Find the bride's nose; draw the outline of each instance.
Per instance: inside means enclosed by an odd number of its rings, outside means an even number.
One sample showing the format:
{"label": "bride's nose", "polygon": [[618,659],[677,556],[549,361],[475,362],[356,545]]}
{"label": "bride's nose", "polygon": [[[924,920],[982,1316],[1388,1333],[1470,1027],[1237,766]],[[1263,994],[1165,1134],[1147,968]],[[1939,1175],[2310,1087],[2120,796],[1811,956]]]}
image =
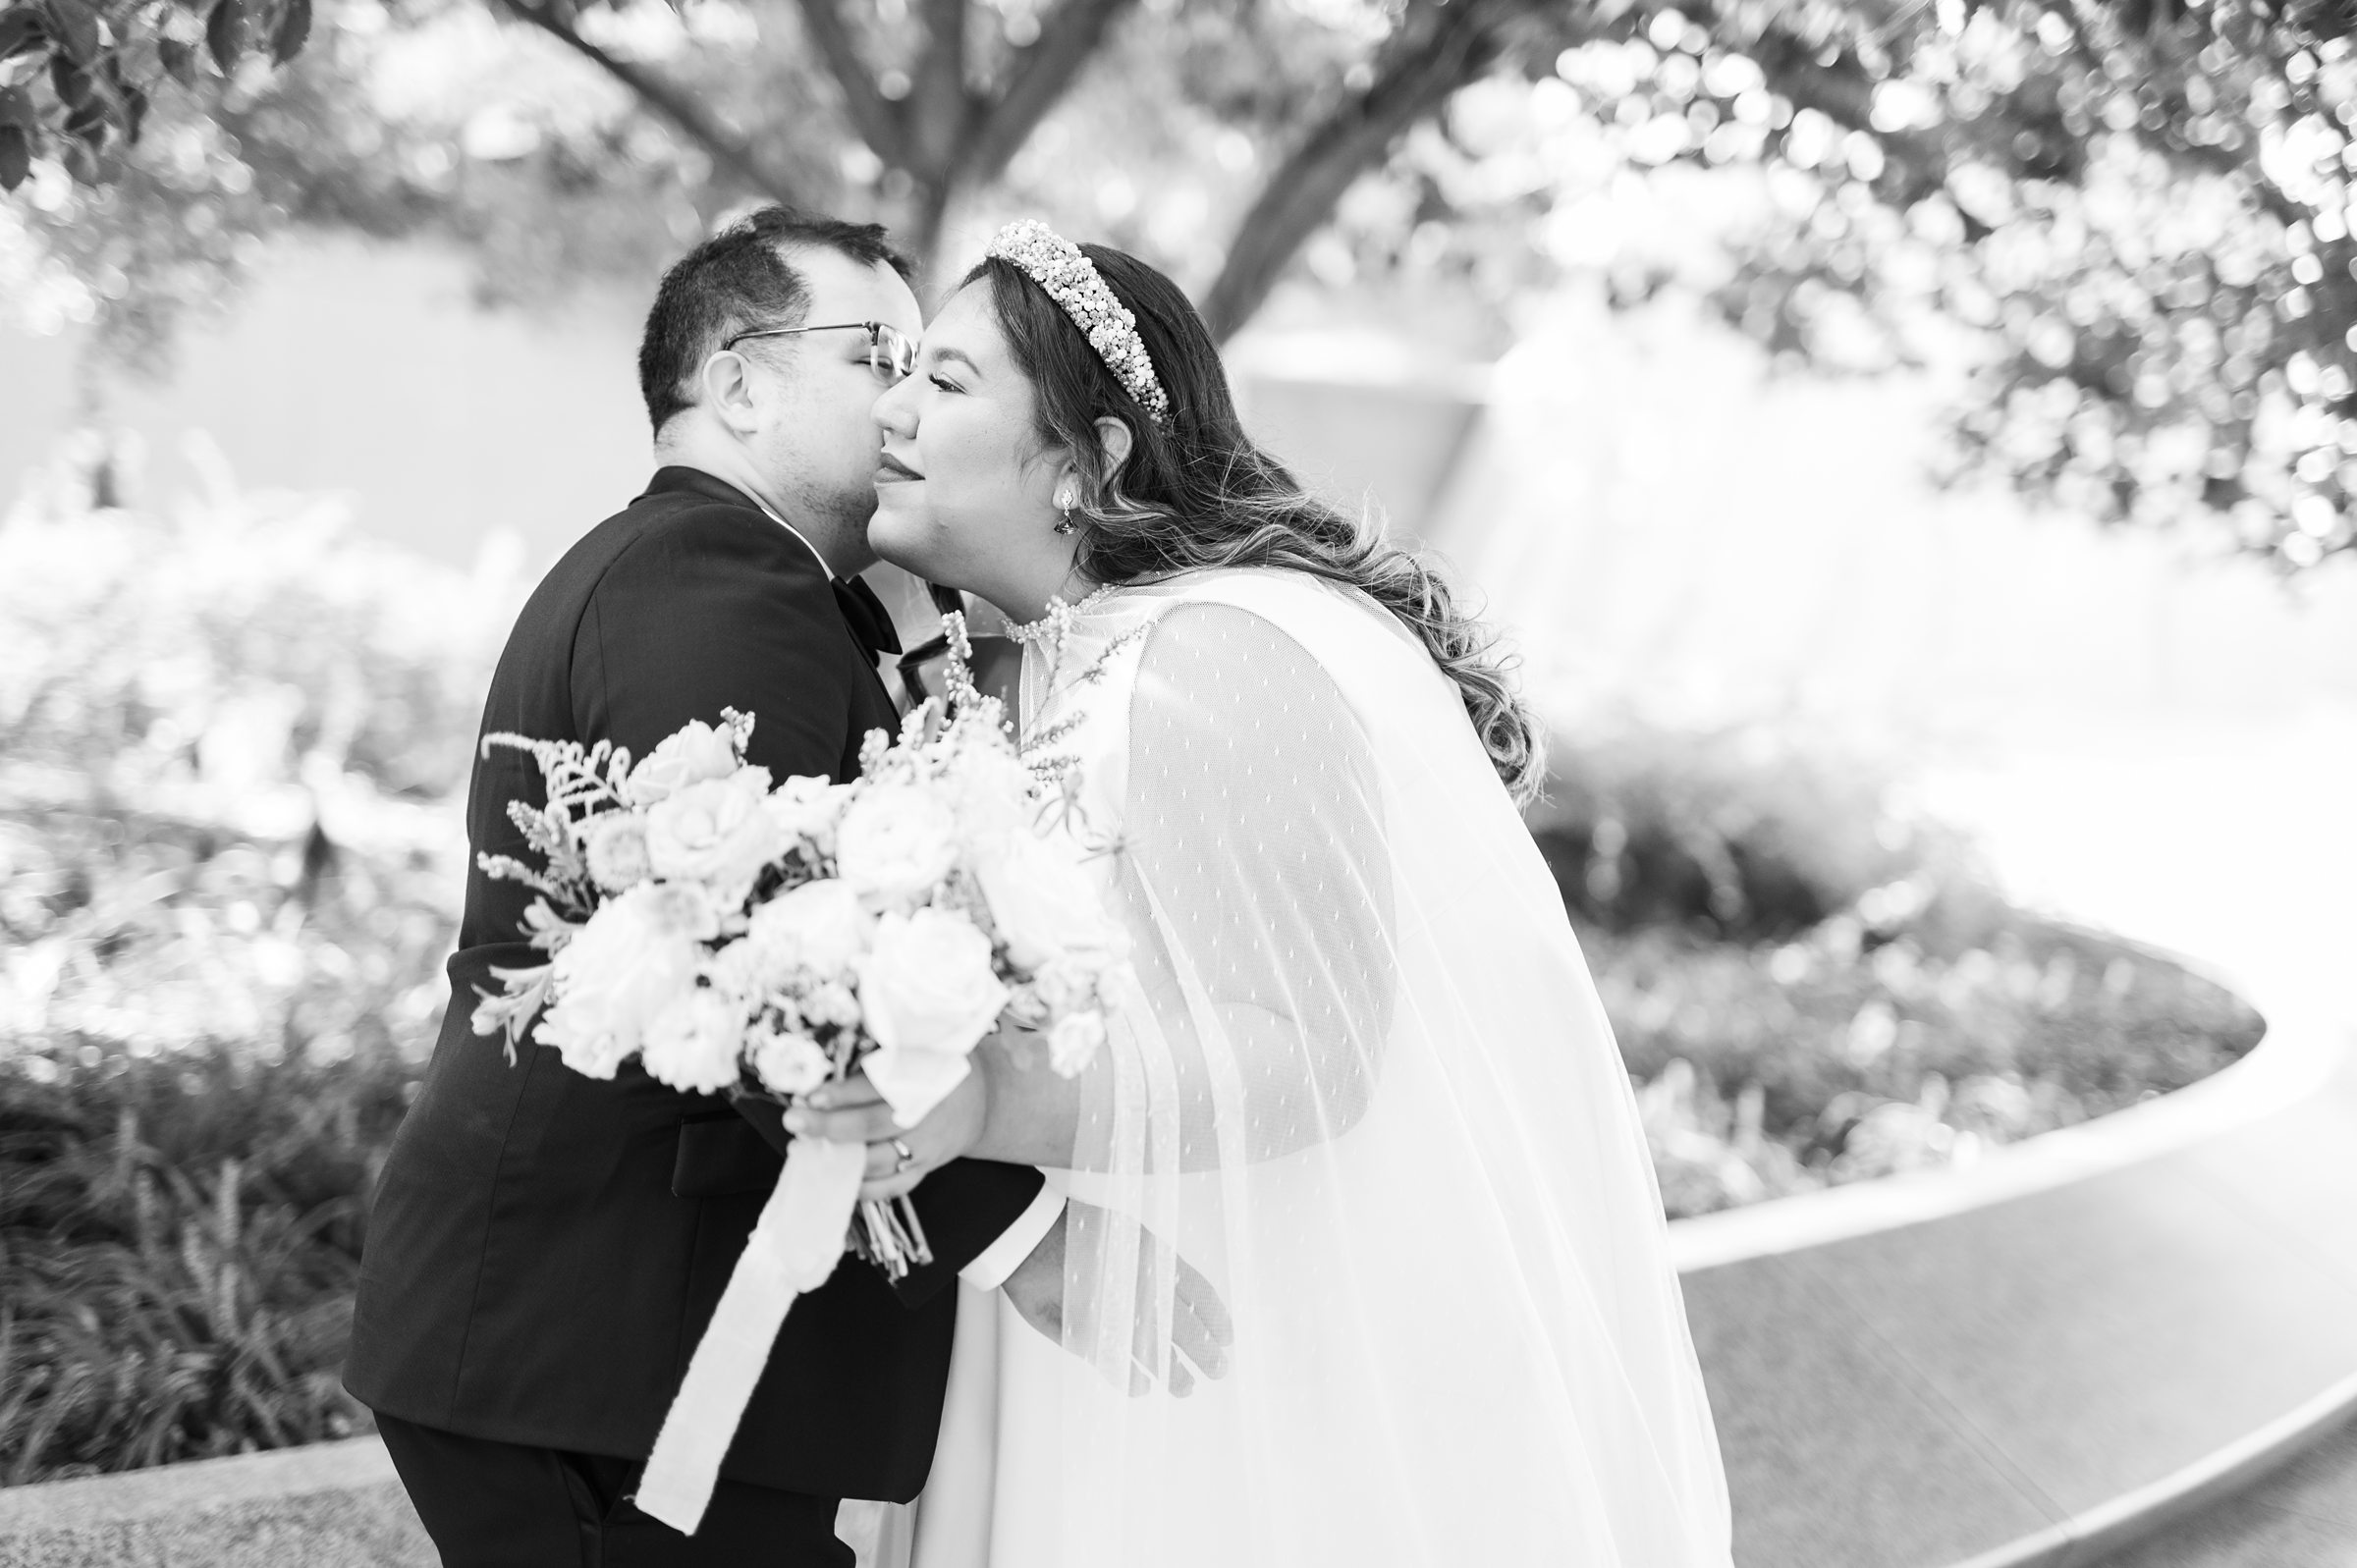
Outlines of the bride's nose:
{"label": "bride's nose", "polygon": [[871,408],[871,416],[885,433],[904,439],[913,435],[915,422],[912,402],[905,394],[915,378],[910,376],[903,379],[881,393]]}

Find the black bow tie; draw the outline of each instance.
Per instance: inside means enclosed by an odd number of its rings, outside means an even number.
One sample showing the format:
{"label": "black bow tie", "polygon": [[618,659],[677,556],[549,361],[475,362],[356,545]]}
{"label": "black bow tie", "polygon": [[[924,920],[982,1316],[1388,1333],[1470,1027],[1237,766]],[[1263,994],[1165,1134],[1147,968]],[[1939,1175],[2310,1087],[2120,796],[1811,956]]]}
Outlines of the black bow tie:
{"label": "black bow tie", "polygon": [[856,638],[873,654],[900,654],[902,647],[892,618],[880,598],[864,580],[855,577],[848,580],[837,578],[832,583],[841,613]]}

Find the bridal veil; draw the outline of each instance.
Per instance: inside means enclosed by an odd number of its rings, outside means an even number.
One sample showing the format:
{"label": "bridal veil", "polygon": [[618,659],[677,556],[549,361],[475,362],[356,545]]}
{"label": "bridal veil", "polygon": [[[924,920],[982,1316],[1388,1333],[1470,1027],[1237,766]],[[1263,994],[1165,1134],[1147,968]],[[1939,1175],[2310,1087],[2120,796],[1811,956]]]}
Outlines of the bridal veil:
{"label": "bridal veil", "polygon": [[[1241,568],[1123,589],[1082,611],[1062,644],[1026,655],[1022,711],[1030,757],[1071,771],[1078,807],[1108,849],[1097,865],[1133,937],[1137,991],[1088,1073],[1070,1171],[1050,1174],[1072,1195],[1062,1351],[999,1305],[997,1389],[986,1437],[988,1561],[1000,1568],[1480,1564],[1617,1568],[1727,1568],[1727,1490],[1632,1092],[1557,891],[1449,680],[1398,622],[1354,592],[1294,572]],[[1179,1257],[1214,1283],[1234,1322],[1232,1368],[1174,1394],[1172,1279]],[[971,1408],[951,1413],[933,1489],[975,1491]],[[930,1492],[922,1534],[941,1542]]]}

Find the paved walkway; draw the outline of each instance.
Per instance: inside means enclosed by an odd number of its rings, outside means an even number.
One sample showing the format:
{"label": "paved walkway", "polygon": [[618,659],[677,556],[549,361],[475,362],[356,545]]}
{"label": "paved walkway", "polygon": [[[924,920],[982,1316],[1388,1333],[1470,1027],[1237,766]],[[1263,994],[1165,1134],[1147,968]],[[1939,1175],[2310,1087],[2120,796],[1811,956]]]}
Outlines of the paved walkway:
{"label": "paved walkway", "polygon": [[2352,1422],[2251,1488],[2224,1499],[2187,1521],[2089,1568],[2348,1568],[2357,1561],[2357,1422]]}
{"label": "paved walkway", "polygon": [[[2326,709],[2295,719],[2178,727],[2164,733],[2090,734],[1998,767],[1950,773],[1936,793],[1938,806],[1980,825],[2001,874],[2022,893],[2080,918],[2200,955],[2266,999],[2286,997],[2345,1023],[2357,1022],[2350,953],[2357,950],[2357,824],[2346,810],[2345,791],[2357,775],[2357,713]],[[2101,1562],[2101,1568],[2357,1568],[2357,1421],[2352,1421],[2276,1471]],[[2319,1195],[2306,1209],[2308,1252],[2320,1265],[2345,1273],[2357,1194]]]}

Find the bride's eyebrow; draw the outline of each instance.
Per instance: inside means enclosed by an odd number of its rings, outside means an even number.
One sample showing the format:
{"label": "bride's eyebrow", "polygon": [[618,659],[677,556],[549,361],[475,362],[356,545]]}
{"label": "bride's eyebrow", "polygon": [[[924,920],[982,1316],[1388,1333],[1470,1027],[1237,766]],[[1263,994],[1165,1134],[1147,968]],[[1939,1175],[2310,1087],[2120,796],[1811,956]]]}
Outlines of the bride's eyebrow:
{"label": "bride's eyebrow", "polygon": [[972,374],[981,375],[981,367],[963,351],[952,347],[942,347],[927,351],[928,356],[936,366],[945,361],[954,359],[961,364]]}

